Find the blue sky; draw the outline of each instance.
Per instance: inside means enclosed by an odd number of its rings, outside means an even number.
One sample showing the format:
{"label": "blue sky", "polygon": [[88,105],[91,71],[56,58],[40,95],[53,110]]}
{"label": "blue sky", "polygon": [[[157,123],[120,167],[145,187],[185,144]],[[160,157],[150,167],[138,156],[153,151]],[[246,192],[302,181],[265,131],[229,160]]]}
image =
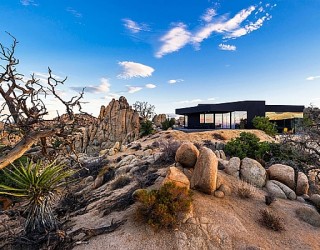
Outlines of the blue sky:
{"label": "blue sky", "polygon": [[[268,104],[296,104],[320,106],[320,0],[272,0],[268,1],[232,0],[209,1],[205,0],[148,0],[110,0],[106,1],[52,0],[0,0],[0,42],[10,46],[10,39],[5,31],[9,32],[19,40],[16,56],[20,59],[19,71],[27,76],[34,72],[41,80],[45,77],[48,65],[58,77],[69,76],[65,86],[60,88],[61,94],[66,98],[76,94],[79,89],[86,87],[85,102],[85,110],[97,116],[101,105],[105,105],[114,97],[125,96],[132,105],[136,100],[145,101],[155,105],[157,113],[174,113],[175,108],[194,106],[200,103],[214,103],[243,100],[266,100]],[[60,107],[52,101],[49,105],[51,112]]]}

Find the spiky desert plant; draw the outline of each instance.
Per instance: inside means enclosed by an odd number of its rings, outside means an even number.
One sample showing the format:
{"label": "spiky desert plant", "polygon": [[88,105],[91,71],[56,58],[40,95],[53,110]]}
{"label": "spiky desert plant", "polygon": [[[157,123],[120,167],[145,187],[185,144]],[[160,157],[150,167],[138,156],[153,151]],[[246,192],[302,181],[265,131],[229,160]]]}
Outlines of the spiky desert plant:
{"label": "spiky desert plant", "polygon": [[28,161],[24,166],[22,163],[18,166],[13,166],[12,170],[4,170],[6,177],[11,180],[12,185],[8,186],[0,184],[0,194],[3,194],[23,198],[27,200],[26,210],[27,218],[25,224],[25,229],[26,233],[37,232],[41,233],[56,228],[57,222],[52,208],[53,202],[59,188],[66,183],[66,178],[72,175],[75,171],[71,170],[66,170],[65,166],[54,162],[45,165],[41,160],[35,163]]}

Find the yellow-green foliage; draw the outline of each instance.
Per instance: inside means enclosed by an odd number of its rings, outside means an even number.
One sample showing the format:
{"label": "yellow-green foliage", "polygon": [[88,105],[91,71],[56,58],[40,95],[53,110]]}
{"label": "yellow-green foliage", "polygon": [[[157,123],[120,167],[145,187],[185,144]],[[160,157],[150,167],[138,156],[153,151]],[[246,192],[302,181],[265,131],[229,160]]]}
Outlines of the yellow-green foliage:
{"label": "yellow-green foliage", "polygon": [[191,203],[192,201],[190,191],[183,187],[179,187],[172,183],[166,183],[158,190],[153,190],[149,191],[145,190],[142,190],[137,194],[136,199],[141,203],[138,209],[138,214],[141,219],[156,229],[169,229],[173,228],[178,224],[179,220],[179,216],[186,212],[190,211]]}

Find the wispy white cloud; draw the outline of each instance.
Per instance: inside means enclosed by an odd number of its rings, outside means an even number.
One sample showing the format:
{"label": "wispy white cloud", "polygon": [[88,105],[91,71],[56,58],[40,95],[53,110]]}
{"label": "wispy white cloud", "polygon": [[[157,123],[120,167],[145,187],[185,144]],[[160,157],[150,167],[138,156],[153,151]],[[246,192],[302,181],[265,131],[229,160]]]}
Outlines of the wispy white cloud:
{"label": "wispy white cloud", "polygon": [[187,30],[187,26],[186,25],[182,23],[178,23],[178,24],[168,31],[164,36],[159,39],[163,43],[159,50],[156,52],[155,57],[160,58],[167,54],[177,51],[184,47],[184,46],[190,42],[191,37],[191,33]]}
{"label": "wispy white cloud", "polygon": [[[39,80],[42,84],[46,84],[48,81],[49,74],[48,73],[38,72],[32,72],[33,75],[34,73],[34,77]],[[51,76],[57,80],[62,80],[65,79],[55,74],[51,74]],[[24,81],[30,80],[26,77],[24,77]]]}
{"label": "wispy white cloud", "polygon": [[206,22],[211,22],[214,16],[218,15],[217,14],[216,10],[212,8],[208,8],[205,12],[201,17],[202,20]]}
{"label": "wispy white cloud", "polygon": [[[268,5],[262,6],[262,1],[259,4],[250,6],[241,10],[230,18],[228,14],[218,15],[215,9],[211,8],[207,9],[201,18],[206,23],[200,23],[198,27],[195,28],[195,32],[191,32],[187,30],[187,26],[182,22],[175,25],[163,36],[159,40],[161,43],[160,47],[154,56],[160,58],[170,53],[176,52],[188,44],[192,44],[198,51],[202,42],[215,34],[217,39],[222,39],[223,43],[227,39],[235,39],[241,37],[261,28],[265,22],[273,17],[267,12],[277,5]],[[219,49],[234,50],[235,46],[229,46],[227,47],[221,47]]]}
{"label": "wispy white cloud", "polygon": [[167,81],[169,82],[167,83],[172,84],[174,84],[185,81],[182,79],[172,79]]}
{"label": "wispy white cloud", "polygon": [[131,32],[132,33],[138,33],[142,31],[150,31],[150,29],[148,25],[143,23],[138,23],[130,19],[129,19],[125,18],[127,19],[122,19],[122,20],[124,23],[125,28]]}
{"label": "wispy white cloud", "polygon": [[38,6],[38,4],[33,0],[20,0],[20,3],[25,6],[31,6],[29,5],[34,6]]}
{"label": "wispy white cloud", "polygon": [[223,44],[219,44],[219,49],[221,50],[232,51],[236,51],[236,46],[232,45]]}
{"label": "wispy white cloud", "polygon": [[150,77],[154,71],[154,67],[153,69],[152,67],[139,63],[127,61],[117,63],[122,67],[122,72],[116,77],[123,79],[129,79],[135,77]]}
{"label": "wispy white cloud", "polygon": [[65,10],[70,13],[75,17],[78,18],[80,18],[82,17],[82,14],[73,8],[69,7]]}
{"label": "wispy white cloud", "polygon": [[206,99],[209,101],[215,101],[217,99],[214,97]]}
{"label": "wispy white cloud", "polygon": [[126,85],[127,89],[127,92],[131,94],[134,93],[135,93],[143,89],[143,87],[138,86],[134,86]]}
{"label": "wispy white cloud", "polygon": [[[100,80],[100,84],[96,86],[92,85],[86,86],[85,88],[85,92],[90,93],[98,94],[103,93],[108,93],[110,90],[111,84],[110,84],[108,79],[104,78],[101,78]],[[78,91],[82,91],[83,87],[78,87],[78,86],[76,87],[69,87],[73,90]]]}
{"label": "wispy white cloud", "polygon": [[226,19],[225,15],[221,20],[211,23],[210,23],[199,29],[199,30],[193,37],[193,42],[195,46],[199,47],[201,42],[206,39],[210,37],[212,33],[228,34],[231,33],[240,27],[240,25],[243,21],[247,19],[250,14],[255,10],[255,6],[251,6],[246,9],[244,9],[237,13],[234,17],[230,19]]}
{"label": "wispy white cloud", "polygon": [[146,84],[145,87],[149,89],[157,88],[156,87],[156,85],[154,84],[149,83],[151,84]]}
{"label": "wispy white cloud", "polygon": [[311,81],[315,80],[320,78],[320,76],[309,76],[311,77],[307,77],[306,80]]}

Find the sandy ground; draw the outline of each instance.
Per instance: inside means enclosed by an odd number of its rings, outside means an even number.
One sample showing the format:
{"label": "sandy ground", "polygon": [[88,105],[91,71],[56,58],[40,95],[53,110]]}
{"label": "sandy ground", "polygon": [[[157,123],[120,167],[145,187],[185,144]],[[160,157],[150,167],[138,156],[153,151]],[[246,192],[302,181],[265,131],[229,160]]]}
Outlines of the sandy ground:
{"label": "sandy ground", "polygon": [[[73,249],[82,250],[91,249],[89,250],[108,249],[112,250],[121,249],[135,250],[160,249],[256,249],[301,249],[305,250],[312,249],[320,249],[320,228],[316,228],[298,219],[295,213],[297,208],[309,205],[296,201],[292,201],[279,199],[269,206],[266,205],[264,201],[265,192],[260,189],[255,189],[253,198],[244,200],[238,197],[235,190],[239,184],[239,180],[223,173],[225,172],[219,171],[219,176],[223,176],[224,182],[229,184],[233,190],[233,194],[222,199],[194,191],[193,197],[194,211],[193,217],[179,227],[179,229],[167,232],[163,231],[155,232],[148,226],[143,224],[135,219],[136,204],[132,205],[127,211],[121,212],[128,221],[121,228],[111,234],[101,235],[91,239],[88,244],[80,244]],[[260,215],[260,209],[269,208],[283,218],[286,230],[282,232],[276,232],[261,226],[258,222]],[[118,218],[120,214],[114,213],[107,216],[110,218],[100,218],[100,220],[110,221],[113,218]],[[86,223],[85,220],[81,223]]]}

